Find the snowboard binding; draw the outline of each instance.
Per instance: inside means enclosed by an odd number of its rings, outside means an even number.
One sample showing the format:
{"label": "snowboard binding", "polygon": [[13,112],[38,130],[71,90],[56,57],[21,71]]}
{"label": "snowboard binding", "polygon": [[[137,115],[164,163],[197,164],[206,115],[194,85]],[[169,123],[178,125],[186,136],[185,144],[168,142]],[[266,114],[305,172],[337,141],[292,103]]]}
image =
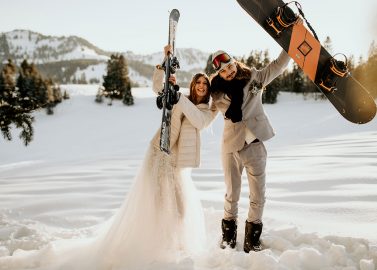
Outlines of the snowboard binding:
{"label": "snowboard binding", "polygon": [[[298,20],[300,15],[305,21],[307,25],[312,32],[315,38],[318,40],[318,36],[311,25],[306,18],[304,13],[303,13],[301,5],[296,1],[292,1],[287,3],[280,7],[275,8],[271,16],[266,19],[267,26],[266,29],[268,32],[268,29],[272,30],[272,34],[278,39],[284,31],[294,25]],[[299,14],[295,13],[288,5],[292,4],[293,2],[297,9]]]}
{"label": "snowboard binding", "polygon": [[336,54],[328,60],[318,81],[319,86],[324,90],[331,93],[337,90],[336,85],[337,79],[347,77],[349,73],[348,68],[347,62],[347,58],[344,54],[340,54],[344,56],[345,60],[344,62],[339,60],[335,59]]}
{"label": "snowboard binding", "polygon": [[291,26],[298,20],[299,16],[299,15],[295,14],[293,10],[288,6],[289,4],[294,3],[301,8],[300,4],[297,2],[293,1],[288,3],[287,3],[281,7],[278,7],[274,10],[272,15],[266,19],[266,22],[268,26],[272,29],[275,35],[275,37],[280,37],[281,33],[285,30]]}

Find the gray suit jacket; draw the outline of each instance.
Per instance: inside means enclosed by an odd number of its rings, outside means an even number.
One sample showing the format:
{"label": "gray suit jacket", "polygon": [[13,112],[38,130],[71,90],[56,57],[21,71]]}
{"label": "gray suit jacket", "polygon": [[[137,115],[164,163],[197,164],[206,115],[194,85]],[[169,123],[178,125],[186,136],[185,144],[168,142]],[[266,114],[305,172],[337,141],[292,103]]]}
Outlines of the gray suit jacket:
{"label": "gray suit jacket", "polygon": [[[241,122],[234,123],[230,120],[224,118],[224,125],[222,149],[224,153],[229,153],[239,151],[244,147],[246,134],[245,132],[247,127],[259,140],[265,141],[271,138],[275,135],[274,131],[266,114],[263,108],[262,101],[262,93],[264,88],[274,79],[283,72],[283,71],[288,65],[290,58],[286,52],[282,51],[277,59],[271,62],[268,66],[261,70],[252,69],[251,78],[248,84],[244,88],[244,98],[242,106],[243,118]],[[212,103],[211,108],[214,118],[219,111],[224,115],[230,104],[230,99],[223,93],[214,93],[212,96]],[[249,90],[252,83],[257,83],[263,85],[259,89]]]}

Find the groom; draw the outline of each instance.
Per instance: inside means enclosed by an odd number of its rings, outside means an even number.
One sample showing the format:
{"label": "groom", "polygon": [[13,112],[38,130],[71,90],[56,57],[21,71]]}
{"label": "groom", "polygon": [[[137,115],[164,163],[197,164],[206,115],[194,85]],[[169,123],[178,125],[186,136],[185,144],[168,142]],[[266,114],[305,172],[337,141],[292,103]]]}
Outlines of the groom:
{"label": "groom", "polygon": [[224,217],[222,221],[222,240],[221,247],[225,248],[228,244],[232,249],[236,246],[238,207],[241,189],[241,177],[244,167],[247,174],[249,190],[249,209],[245,227],[244,251],[247,253],[261,250],[260,236],[262,232],[262,217],[265,200],[265,173],[267,153],[263,142],[273,137],[274,132],[263,108],[262,101],[262,93],[266,86],[275,78],[280,75],[289,63],[290,57],[283,51],[279,57],[262,70],[251,68],[236,60],[224,51],[217,51],[212,56],[212,64],[216,72],[211,81],[212,110],[215,117],[219,110],[224,117],[224,125],[222,149],[222,161],[226,188],[224,208]]}

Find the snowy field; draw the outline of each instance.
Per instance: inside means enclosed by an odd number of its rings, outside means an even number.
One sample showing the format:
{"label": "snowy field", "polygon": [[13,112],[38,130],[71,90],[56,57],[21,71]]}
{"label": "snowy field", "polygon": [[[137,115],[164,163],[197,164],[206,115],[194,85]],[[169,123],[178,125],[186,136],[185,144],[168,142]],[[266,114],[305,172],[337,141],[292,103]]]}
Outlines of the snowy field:
{"label": "snowy field", "polygon": [[[258,253],[245,254],[242,250],[244,224],[248,200],[247,180],[244,175],[238,235],[238,244],[236,250],[222,250],[217,247],[221,234],[220,221],[222,217],[224,186],[220,160],[220,149],[223,121],[219,116],[211,126],[202,132],[202,163],[200,169],[193,169],[192,176],[201,197],[205,213],[207,236],[207,249],[203,254],[170,264],[156,265],[150,269],[284,269],[288,270],[301,269],[347,269],[376,270],[377,264],[377,119],[365,125],[355,125],[344,120],[327,101],[317,101],[297,95],[281,93],[276,105],[264,105],[278,135],[266,143],[269,155],[267,171],[267,202],[265,208],[263,242],[266,249]],[[39,249],[54,251],[55,243],[67,241],[82,241],[95,236],[99,229],[117,210],[128,191],[150,141],[160,124],[161,112],[156,108],[152,90],[145,88],[134,88],[135,106],[127,107],[118,102],[111,106],[93,102],[98,86],[62,86],[71,94],[71,99],[56,107],[54,116],[49,116],[44,112],[35,112],[35,137],[30,146],[24,147],[14,131],[12,142],[0,139],[0,269],[22,269],[27,268],[50,269],[43,264],[49,259],[37,253]]]}

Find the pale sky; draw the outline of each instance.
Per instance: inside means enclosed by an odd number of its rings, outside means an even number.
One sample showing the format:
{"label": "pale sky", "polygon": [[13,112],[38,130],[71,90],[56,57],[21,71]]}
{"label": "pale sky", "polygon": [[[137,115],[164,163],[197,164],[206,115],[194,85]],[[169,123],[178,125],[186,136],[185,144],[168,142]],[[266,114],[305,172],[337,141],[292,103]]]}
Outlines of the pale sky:
{"label": "pale sky", "polygon": [[[109,51],[123,52],[129,50],[139,54],[146,54],[161,51],[167,41],[168,29],[168,15],[170,10],[174,8],[180,9],[181,17],[179,23],[176,44],[178,48],[197,48],[210,53],[219,49],[223,49],[236,56],[248,55],[252,49],[263,50],[269,48],[272,57],[278,54],[280,48],[257,23],[252,20],[241,8],[235,0],[134,0],[109,0],[105,1],[89,0],[0,0],[0,32],[5,32],[17,29],[27,29],[47,35],[62,36],[76,35],[86,39],[100,48]],[[334,53],[341,52],[347,55],[354,54],[357,58],[361,55],[366,56],[373,39],[377,42],[377,0],[362,0],[358,1],[344,0],[301,0],[300,2],[307,17],[316,31],[321,42],[329,35],[333,42]]]}

